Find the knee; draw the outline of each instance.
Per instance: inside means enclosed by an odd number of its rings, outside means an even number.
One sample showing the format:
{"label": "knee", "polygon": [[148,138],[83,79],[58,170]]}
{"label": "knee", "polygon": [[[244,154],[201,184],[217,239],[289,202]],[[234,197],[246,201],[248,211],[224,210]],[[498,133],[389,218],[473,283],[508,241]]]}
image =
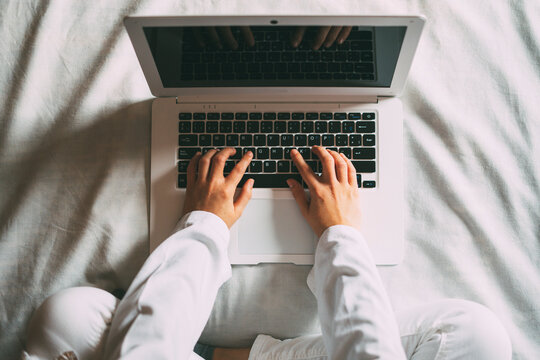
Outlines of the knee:
{"label": "knee", "polygon": [[92,354],[99,350],[105,333],[110,323],[118,301],[114,296],[105,291],[90,287],[77,287],[63,290],[47,298],[34,313],[28,327],[26,343],[26,351],[31,355],[47,358],[53,358],[66,351],[74,351],[82,358],[92,358]]}
{"label": "knee", "polygon": [[443,347],[441,347],[441,352],[447,351],[457,358],[484,359],[511,359],[512,355],[511,343],[508,334],[500,321],[491,310],[484,306],[470,301],[451,299],[440,302],[443,309],[443,317],[441,318],[440,329],[445,338]]}

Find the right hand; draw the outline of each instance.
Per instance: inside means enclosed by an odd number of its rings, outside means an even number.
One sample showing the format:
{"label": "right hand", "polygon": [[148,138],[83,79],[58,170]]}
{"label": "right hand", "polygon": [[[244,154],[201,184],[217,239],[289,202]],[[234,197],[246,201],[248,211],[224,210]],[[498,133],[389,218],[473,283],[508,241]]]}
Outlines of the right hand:
{"label": "right hand", "polygon": [[328,227],[335,225],[348,225],[360,229],[360,220],[361,216],[357,180],[355,167],[345,155],[315,145],[312,150],[321,160],[323,167],[321,177],[315,174],[296,149],[291,150],[291,156],[303,179],[307,183],[311,198],[309,202],[302,186],[295,180],[288,178],[287,182],[290,187],[294,197],[300,208],[301,213],[310,225],[319,238]]}

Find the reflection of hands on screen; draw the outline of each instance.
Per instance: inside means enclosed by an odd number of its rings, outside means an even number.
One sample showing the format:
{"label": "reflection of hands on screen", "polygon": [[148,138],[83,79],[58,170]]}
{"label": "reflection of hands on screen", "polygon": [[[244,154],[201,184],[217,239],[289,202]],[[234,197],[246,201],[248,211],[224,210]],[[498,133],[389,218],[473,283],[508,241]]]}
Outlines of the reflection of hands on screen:
{"label": "reflection of hands on screen", "polygon": [[[332,46],[336,42],[341,45],[347,38],[352,30],[352,26],[320,26],[316,34],[311,43],[313,50],[317,50],[323,45],[327,48]],[[303,26],[299,26],[296,30],[291,37],[291,45],[295,48],[299,46],[303,38],[306,31],[307,27]]]}
{"label": "reflection of hands on screen", "polygon": [[[209,46],[219,49],[227,48],[233,50],[238,48],[238,41],[233,34],[230,26],[221,26],[219,27],[213,27],[193,28],[194,37],[201,48]],[[346,40],[352,30],[352,26],[321,26],[314,37],[311,41],[311,45],[314,51],[323,46],[327,48],[332,46],[334,43],[341,44]],[[297,48],[301,43],[308,27],[304,26],[299,26],[291,35],[290,42],[292,47]],[[249,26],[243,26],[239,28],[244,41],[251,47],[255,45],[255,39]]]}
{"label": "reflection of hands on screen", "polygon": [[[238,41],[233,34],[229,26],[221,26],[219,27],[215,27],[193,28],[194,35],[199,46],[203,48],[209,46],[219,49],[223,49],[224,46],[235,51],[238,47]],[[240,31],[245,42],[250,46],[254,46],[255,42],[252,32],[248,26],[239,27]]]}

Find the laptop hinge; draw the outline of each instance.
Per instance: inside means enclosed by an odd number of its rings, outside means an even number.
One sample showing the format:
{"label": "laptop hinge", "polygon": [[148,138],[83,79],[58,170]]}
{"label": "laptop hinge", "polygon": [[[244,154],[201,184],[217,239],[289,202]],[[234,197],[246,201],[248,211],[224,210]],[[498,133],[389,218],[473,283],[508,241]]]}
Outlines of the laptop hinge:
{"label": "laptop hinge", "polygon": [[176,97],[176,103],[179,104],[196,103],[207,104],[211,103],[215,104],[222,103],[236,103],[240,104],[245,103],[329,103],[352,104],[367,103],[378,104],[378,96],[374,95],[364,95],[360,96],[354,95],[344,95],[338,96],[334,95],[330,96],[326,95],[290,95],[286,96],[272,95],[262,96],[258,94],[254,95],[248,95],[213,95],[205,96],[201,95]]}

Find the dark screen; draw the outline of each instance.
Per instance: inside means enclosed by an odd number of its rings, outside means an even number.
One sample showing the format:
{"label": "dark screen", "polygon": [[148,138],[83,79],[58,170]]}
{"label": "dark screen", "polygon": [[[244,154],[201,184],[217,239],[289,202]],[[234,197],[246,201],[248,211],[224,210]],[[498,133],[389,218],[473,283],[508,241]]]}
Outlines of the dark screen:
{"label": "dark screen", "polygon": [[164,88],[199,87],[302,86],[337,87],[390,87],[407,27],[344,27],[339,31],[340,35],[347,36],[341,44],[335,41],[328,47],[324,44],[316,49],[320,38],[330,41],[333,28],[319,26],[303,27],[275,26],[222,27],[144,27],[144,31]]}

